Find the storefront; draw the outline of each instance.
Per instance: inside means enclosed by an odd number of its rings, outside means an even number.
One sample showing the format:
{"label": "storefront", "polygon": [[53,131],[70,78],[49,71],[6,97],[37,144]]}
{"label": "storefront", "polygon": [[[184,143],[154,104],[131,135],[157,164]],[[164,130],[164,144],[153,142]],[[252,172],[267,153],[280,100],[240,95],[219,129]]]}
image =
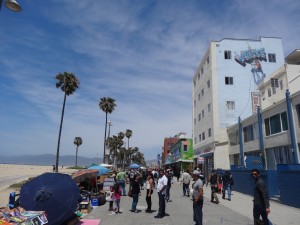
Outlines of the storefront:
{"label": "storefront", "polygon": [[181,137],[171,148],[171,152],[167,155],[165,163],[165,167],[168,167],[173,169],[175,173],[181,172],[188,169],[190,172],[193,171],[194,166],[193,168],[194,163],[193,158],[194,157],[193,150],[192,139],[182,138]]}

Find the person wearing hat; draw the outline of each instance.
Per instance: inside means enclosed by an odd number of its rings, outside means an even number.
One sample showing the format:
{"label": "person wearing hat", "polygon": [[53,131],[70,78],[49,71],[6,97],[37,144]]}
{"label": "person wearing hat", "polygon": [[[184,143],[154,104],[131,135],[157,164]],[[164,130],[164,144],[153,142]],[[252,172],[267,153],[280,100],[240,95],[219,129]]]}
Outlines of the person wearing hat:
{"label": "person wearing hat", "polygon": [[202,225],[203,215],[202,211],[203,205],[203,184],[200,178],[200,172],[197,170],[195,170],[192,175],[193,179],[194,182],[192,186],[193,188],[192,198],[193,200],[193,219],[195,223],[195,225]]}

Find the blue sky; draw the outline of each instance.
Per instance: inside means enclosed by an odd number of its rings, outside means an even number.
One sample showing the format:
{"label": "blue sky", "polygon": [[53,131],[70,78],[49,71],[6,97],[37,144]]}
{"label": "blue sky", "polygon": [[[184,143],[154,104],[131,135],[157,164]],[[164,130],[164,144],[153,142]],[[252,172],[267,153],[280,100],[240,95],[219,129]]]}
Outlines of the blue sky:
{"label": "blue sky", "polygon": [[74,73],[80,80],[80,88],[72,95],[67,98],[60,150],[60,155],[75,155],[74,137],[81,136],[84,142],[79,151],[79,156],[96,157],[103,157],[103,146],[105,115],[98,107],[100,98],[109,96],[116,100],[117,108],[108,118],[112,121],[111,134],[130,129],[134,132],[129,145],[138,147],[145,155],[146,159],[154,159],[161,150],[164,138],[172,136],[181,131],[186,132],[188,137],[192,137],[192,77],[210,41],[225,38],[258,39],[262,36],[267,37],[281,37],[283,41],[285,56],[295,49],[300,48],[299,40],[300,2],[289,0],[242,1],[236,0],[213,1],[195,0],[182,1],[176,0],[87,0],[83,1],[63,0],[17,0],[23,9],[21,13],[14,13],[3,6],[0,15],[0,38],[1,42],[0,55],[0,155],[41,154],[56,154],[57,141],[63,98],[63,92],[55,87],[55,75],[65,71]]}

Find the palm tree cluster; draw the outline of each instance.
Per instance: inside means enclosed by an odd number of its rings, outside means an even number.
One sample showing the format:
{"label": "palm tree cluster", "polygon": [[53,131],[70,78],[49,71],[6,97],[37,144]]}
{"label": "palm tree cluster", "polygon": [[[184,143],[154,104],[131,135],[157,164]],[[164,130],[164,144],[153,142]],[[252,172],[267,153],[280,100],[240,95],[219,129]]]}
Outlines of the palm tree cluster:
{"label": "palm tree cluster", "polygon": [[[103,163],[110,161],[110,163],[114,163],[115,166],[116,163],[121,164],[123,168],[131,163],[137,163],[141,165],[146,165],[143,153],[141,153],[137,147],[129,147],[129,140],[132,135],[132,131],[128,128],[125,133],[121,132],[111,137],[107,138],[107,132],[108,114],[111,114],[114,110],[116,106],[115,100],[109,97],[104,97],[100,99],[99,106],[101,110],[105,113],[105,127],[104,140],[103,159]],[[57,80],[56,84],[56,88],[60,88],[64,93],[64,97],[60,124],[58,140],[56,158],[55,172],[58,172],[59,155],[60,143],[64,113],[66,101],[66,97],[73,94],[79,87],[80,83],[78,78],[73,73],[65,72],[56,75],[55,79]],[[78,148],[83,142],[81,137],[75,137],[74,142],[76,146],[76,156],[75,167],[77,164]],[[124,137],[128,138],[128,142],[127,149],[124,145]],[[105,152],[107,146],[110,151],[110,155],[106,157]]]}
{"label": "palm tree cluster", "polygon": [[109,159],[109,163],[114,163],[115,168],[116,167],[118,166],[124,168],[124,167],[129,165],[134,162],[135,163],[145,166],[146,164],[143,153],[140,152],[138,147],[129,147],[128,143],[128,148],[124,147],[124,142],[123,140],[125,136],[128,138],[128,142],[129,144],[129,139],[132,135],[132,131],[128,129],[127,129],[125,133],[125,135],[123,132],[119,132],[118,135],[114,135],[108,139],[109,146],[110,152],[112,157]]}

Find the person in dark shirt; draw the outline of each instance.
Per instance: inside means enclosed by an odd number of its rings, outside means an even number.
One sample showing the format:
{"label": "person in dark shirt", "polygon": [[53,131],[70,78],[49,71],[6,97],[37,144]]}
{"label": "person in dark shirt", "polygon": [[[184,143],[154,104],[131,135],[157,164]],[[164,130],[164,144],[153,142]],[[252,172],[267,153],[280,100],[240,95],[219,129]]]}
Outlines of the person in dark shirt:
{"label": "person in dark shirt", "polygon": [[270,208],[269,199],[266,187],[264,181],[260,176],[260,171],[256,169],[253,169],[251,173],[253,177],[255,180],[254,194],[253,205],[253,212],[254,224],[258,224],[258,221],[260,221],[260,215],[262,218],[263,224],[265,225],[269,225],[268,216],[270,212]]}
{"label": "person in dark shirt", "polygon": [[216,204],[219,204],[219,200],[217,196],[218,189],[219,183],[219,177],[214,169],[213,169],[211,174],[210,175],[207,183],[206,184],[207,187],[209,182],[210,183],[211,189],[211,201],[212,203],[214,199],[216,200]]}
{"label": "person in dark shirt", "polygon": [[225,199],[225,198],[226,190],[228,195],[228,200],[231,201],[231,182],[232,176],[229,171],[225,171],[225,172],[222,178],[223,185],[222,192],[222,198]]}
{"label": "person in dark shirt", "polygon": [[132,198],[133,199],[132,203],[131,212],[139,213],[138,212],[138,210],[136,209],[139,197],[140,191],[140,186],[139,181],[140,177],[139,174],[135,174],[131,183],[131,187],[129,188],[131,188]]}
{"label": "person in dark shirt", "polygon": [[172,175],[170,174],[170,170],[167,170],[166,175],[167,179],[168,179],[166,191],[166,195],[165,197],[167,203],[170,199],[170,192],[172,180]]}

